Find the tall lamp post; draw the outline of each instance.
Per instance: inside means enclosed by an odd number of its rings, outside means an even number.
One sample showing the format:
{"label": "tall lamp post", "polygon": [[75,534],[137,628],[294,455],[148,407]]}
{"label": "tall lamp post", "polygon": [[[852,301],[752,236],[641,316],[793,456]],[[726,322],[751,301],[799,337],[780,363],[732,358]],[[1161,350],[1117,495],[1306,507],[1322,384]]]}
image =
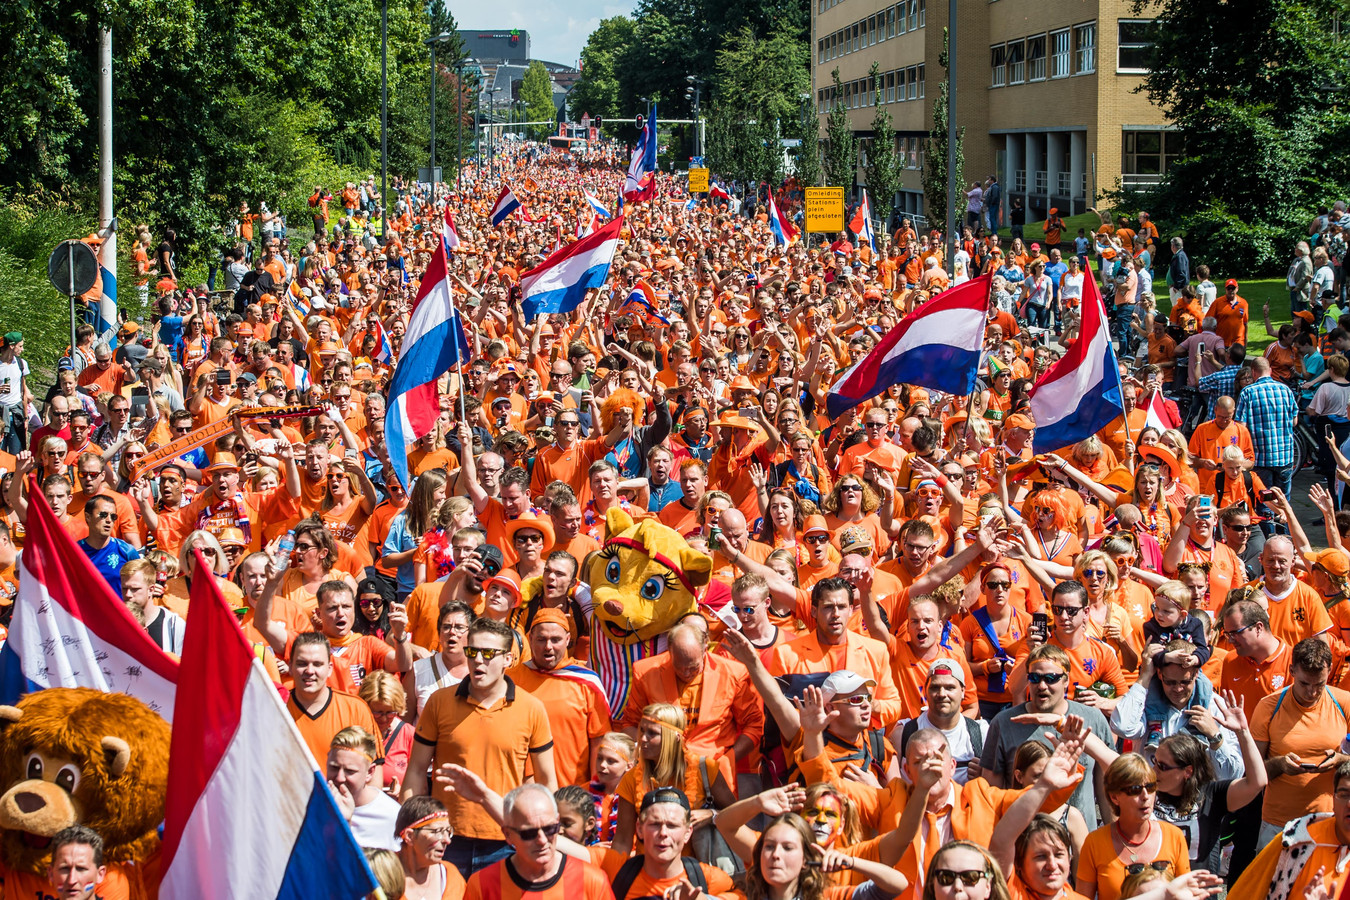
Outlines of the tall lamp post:
{"label": "tall lamp post", "polygon": [[438,45],[449,43],[454,36],[448,32],[442,32],[441,34],[425,39],[425,44],[429,47],[431,62],[430,117],[430,170],[428,174],[432,187],[432,202],[434,207],[437,191],[436,166],[436,85],[438,78],[436,58],[436,50]]}
{"label": "tall lamp post", "polygon": [[387,72],[388,0],[383,0],[381,22],[381,204],[383,211],[381,218],[381,235],[383,239],[390,207],[387,189],[387,165],[388,143],[387,139],[388,107]]}
{"label": "tall lamp post", "polygon": [[489,89],[490,103],[487,128],[488,145],[487,150],[490,173],[495,174],[494,146],[496,105],[495,96],[503,89],[499,86],[495,86]]}
{"label": "tall lamp post", "polygon": [[686,80],[689,85],[686,89],[685,98],[692,101],[693,117],[695,121],[695,154],[701,160],[704,154],[702,122],[700,112],[701,89],[704,83],[703,79],[693,75],[687,75]]}
{"label": "tall lamp post", "polygon": [[947,216],[948,222],[944,223],[946,259],[954,279],[955,273],[956,224],[959,220],[957,209],[958,188],[955,171],[957,127],[956,123],[957,35],[958,0],[949,0],[948,24],[947,71],[948,79],[947,102]]}

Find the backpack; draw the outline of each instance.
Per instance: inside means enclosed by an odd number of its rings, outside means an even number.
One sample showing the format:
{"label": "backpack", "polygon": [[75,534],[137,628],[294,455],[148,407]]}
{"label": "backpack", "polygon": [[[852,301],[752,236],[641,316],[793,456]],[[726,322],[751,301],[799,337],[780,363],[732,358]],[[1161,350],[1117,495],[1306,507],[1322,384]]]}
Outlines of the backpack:
{"label": "backpack", "polygon": [[[626,900],[634,882],[643,869],[645,855],[638,855],[628,859],[620,869],[613,882],[612,887],[615,900]],[[689,883],[705,894],[708,890],[708,884],[700,863],[692,857],[682,855],[681,859],[685,872],[685,877]]]}
{"label": "backpack", "polygon": [[[961,718],[965,725],[973,750],[973,759],[978,760],[982,754],[984,740],[978,722],[962,714]],[[917,717],[910,720],[903,726],[900,743],[899,752],[903,755],[910,739],[918,730]]]}

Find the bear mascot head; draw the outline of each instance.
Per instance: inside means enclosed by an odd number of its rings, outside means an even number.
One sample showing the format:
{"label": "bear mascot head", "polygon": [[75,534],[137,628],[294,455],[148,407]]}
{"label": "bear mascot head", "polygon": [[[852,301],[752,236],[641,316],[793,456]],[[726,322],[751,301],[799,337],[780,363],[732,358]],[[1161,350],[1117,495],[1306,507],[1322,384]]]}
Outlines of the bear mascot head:
{"label": "bear mascot head", "polygon": [[112,863],[146,859],[158,846],[157,828],[164,819],[171,726],[142,702],[129,696],[83,688],[52,688],[29,694],[15,706],[0,706],[0,853],[0,861],[15,871],[43,874],[48,869],[50,839],[67,826],[81,824],[93,828],[104,838],[106,859]]}
{"label": "bear mascot head", "polygon": [[636,522],[620,507],[612,507],[606,514],[606,536],[601,549],[588,557],[579,576],[589,586],[594,607],[590,661],[604,683],[612,712],[617,719],[626,703],[633,662],[662,651],[665,633],[681,618],[698,610],[698,592],[709,584],[713,559],[691,548],[676,531],[649,517]]}

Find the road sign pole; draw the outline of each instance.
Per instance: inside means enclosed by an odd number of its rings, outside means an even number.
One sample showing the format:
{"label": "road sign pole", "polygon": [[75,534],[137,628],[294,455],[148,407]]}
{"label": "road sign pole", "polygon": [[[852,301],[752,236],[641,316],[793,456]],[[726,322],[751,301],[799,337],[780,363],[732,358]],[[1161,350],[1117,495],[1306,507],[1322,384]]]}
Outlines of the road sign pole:
{"label": "road sign pole", "polygon": [[70,351],[72,359],[76,352],[76,341],[75,274],[74,251],[74,242],[67,242],[67,261],[69,272],[69,283],[68,294],[70,305],[70,329],[71,335]]}

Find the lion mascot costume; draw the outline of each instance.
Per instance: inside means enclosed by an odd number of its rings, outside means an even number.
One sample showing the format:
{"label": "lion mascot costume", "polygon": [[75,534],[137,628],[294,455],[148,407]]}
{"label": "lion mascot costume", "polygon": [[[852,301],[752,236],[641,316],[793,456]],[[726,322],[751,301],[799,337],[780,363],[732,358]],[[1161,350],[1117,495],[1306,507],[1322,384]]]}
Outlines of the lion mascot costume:
{"label": "lion mascot costume", "polygon": [[99,889],[99,896],[141,898],[156,896],[158,875],[154,870],[160,841],[157,831],[164,818],[171,726],[142,702],[127,695],[81,688],[52,688],[29,694],[15,706],[0,706],[0,850],[6,897],[46,896],[50,891],[47,881],[51,839],[64,828],[78,824],[93,828],[103,837],[108,874]]}
{"label": "lion mascot costume", "polygon": [[709,584],[713,559],[691,548],[676,531],[649,517],[636,523],[626,511],[615,507],[607,511],[605,539],[601,549],[587,557],[579,578],[589,586],[593,605],[590,650],[591,666],[602,679],[614,720],[619,720],[627,701],[634,662],[665,650],[665,633],[681,618],[698,610],[698,592]]}

